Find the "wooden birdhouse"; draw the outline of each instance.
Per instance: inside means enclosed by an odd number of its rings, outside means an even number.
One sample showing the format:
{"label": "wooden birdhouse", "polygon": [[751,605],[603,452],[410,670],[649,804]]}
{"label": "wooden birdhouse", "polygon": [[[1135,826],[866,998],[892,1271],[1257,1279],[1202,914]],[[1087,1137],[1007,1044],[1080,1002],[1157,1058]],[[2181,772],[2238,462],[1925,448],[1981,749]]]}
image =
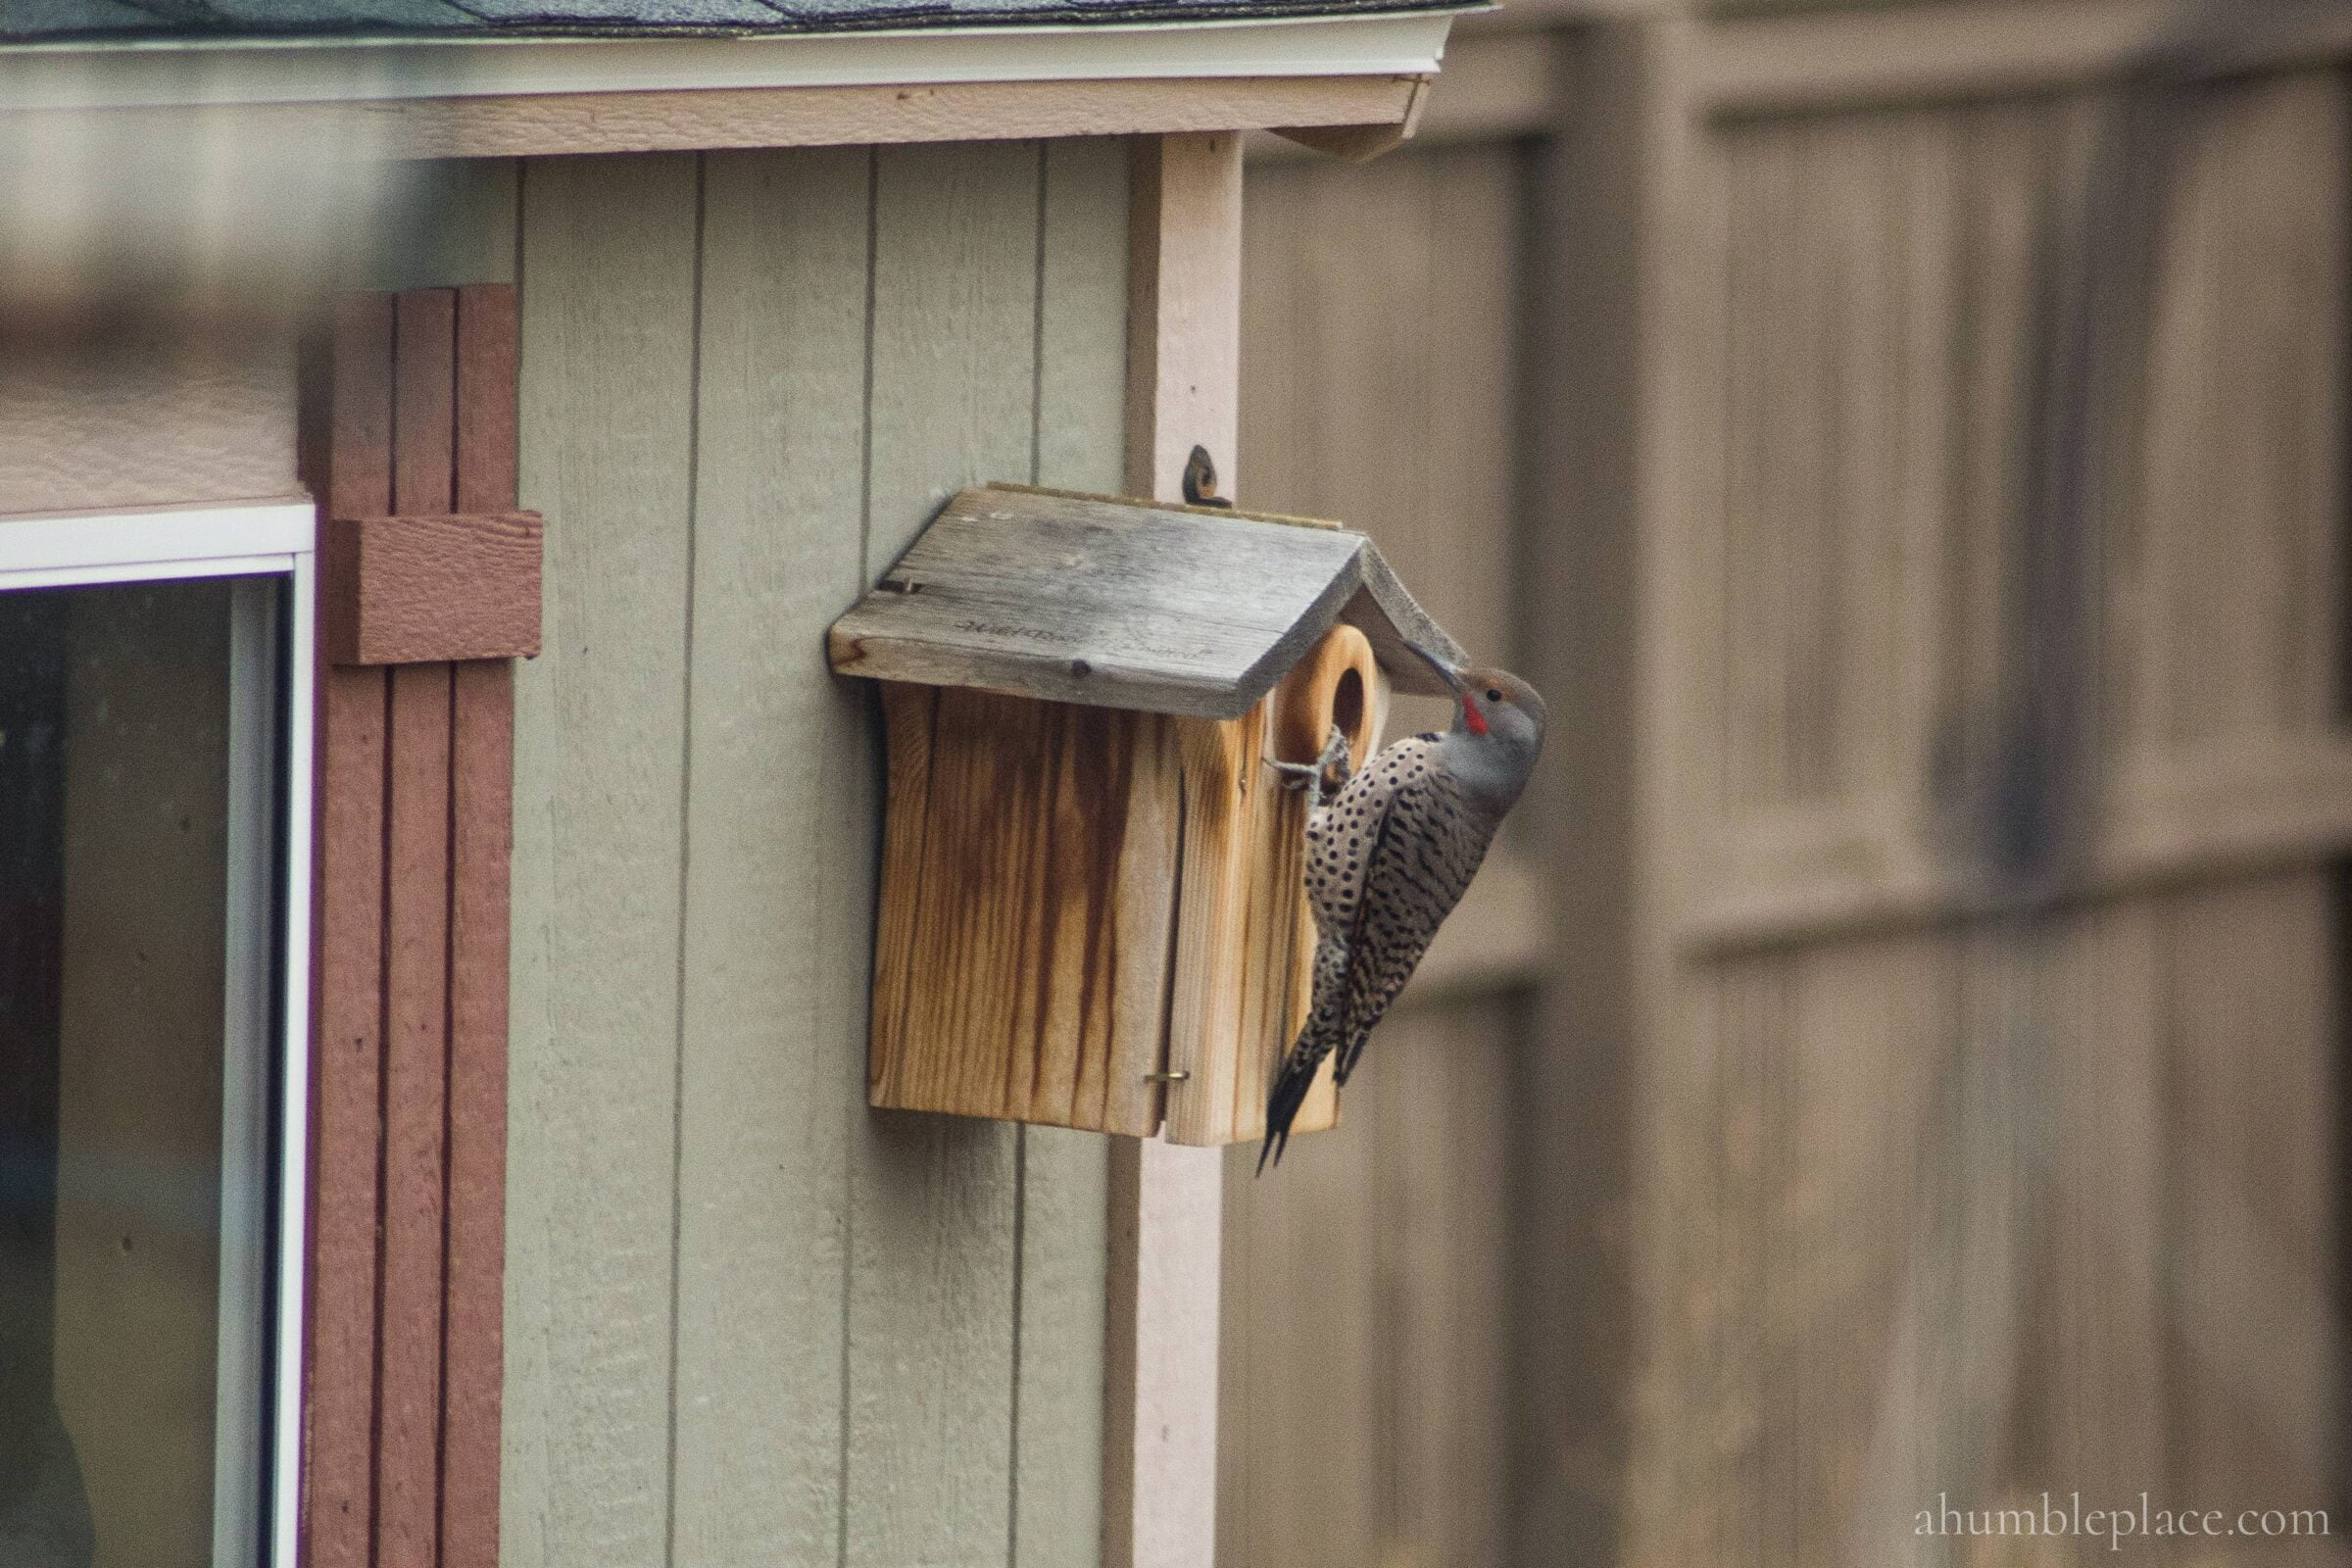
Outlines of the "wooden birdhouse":
{"label": "wooden birdhouse", "polygon": [[[957,494],[883,581],[830,630],[833,668],[883,682],[889,791],[868,1062],[871,1104],[1002,1118],[1212,1145],[1259,1138],[1269,1077],[1307,1013],[1314,936],[1302,877],[1306,801],[1269,761],[1311,762],[1337,724],[1360,763],[1377,734],[1390,688],[1442,695],[1445,688],[1407,643],[1455,659],[1460,651],[1413,603],[1367,537],[1328,523],[998,484]],[[1327,1077],[1297,1123],[1302,1132],[1332,1125],[1338,1108]]]}

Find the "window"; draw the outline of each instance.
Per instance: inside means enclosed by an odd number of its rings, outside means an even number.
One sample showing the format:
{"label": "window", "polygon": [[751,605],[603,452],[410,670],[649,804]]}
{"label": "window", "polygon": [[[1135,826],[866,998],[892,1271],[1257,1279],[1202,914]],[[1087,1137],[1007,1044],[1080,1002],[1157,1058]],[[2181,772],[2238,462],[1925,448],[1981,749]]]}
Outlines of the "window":
{"label": "window", "polygon": [[308,1005],[312,508],[308,504],[0,522],[0,1561],[18,1568],[235,1568],[293,1563]]}

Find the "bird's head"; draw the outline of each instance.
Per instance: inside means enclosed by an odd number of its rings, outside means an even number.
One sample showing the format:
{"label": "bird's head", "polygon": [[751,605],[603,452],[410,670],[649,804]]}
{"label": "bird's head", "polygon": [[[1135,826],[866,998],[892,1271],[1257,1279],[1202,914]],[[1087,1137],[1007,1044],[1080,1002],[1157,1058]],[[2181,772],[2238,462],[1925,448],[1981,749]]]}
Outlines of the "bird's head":
{"label": "bird's head", "polygon": [[1544,702],[1532,686],[1518,676],[1496,667],[1470,664],[1456,665],[1414,644],[1414,652],[1431,664],[1451,690],[1458,704],[1453,733],[1485,739],[1498,749],[1523,753],[1531,763],[1541,747],[1546,716]]}

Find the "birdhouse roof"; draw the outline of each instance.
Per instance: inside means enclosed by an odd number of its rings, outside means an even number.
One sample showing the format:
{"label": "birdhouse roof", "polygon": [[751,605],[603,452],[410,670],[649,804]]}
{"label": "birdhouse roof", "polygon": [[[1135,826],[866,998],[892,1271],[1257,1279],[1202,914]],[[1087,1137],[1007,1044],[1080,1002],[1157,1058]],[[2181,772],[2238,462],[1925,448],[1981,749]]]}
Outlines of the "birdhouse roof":
{"label": "birdhouse roof", "polygon": [[1442,696],[1447,688],[1408,643],[1458,662],[1461,649],[1415,604],[1367,536],[1325,522],[994,484],[958,493],[874,590],[831,627],[833,668],[845,673],[920,684],[970,687],[1047,700],[1222,718],[1245,714],[1338,621],[1363,630],[1397,690]]}

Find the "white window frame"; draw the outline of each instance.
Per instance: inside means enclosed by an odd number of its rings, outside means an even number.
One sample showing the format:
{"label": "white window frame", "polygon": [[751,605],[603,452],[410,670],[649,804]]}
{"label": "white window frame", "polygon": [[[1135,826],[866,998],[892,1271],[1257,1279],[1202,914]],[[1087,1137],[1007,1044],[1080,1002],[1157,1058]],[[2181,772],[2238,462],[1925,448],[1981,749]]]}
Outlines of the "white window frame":
{"label": "white window frame", "polygon": [[[306,1261],[316,508],[305,500],[102,514],[0,518],[0,593],[39,588],[243,576],[286,578],[287,596],[259,583],[234,604],[230,653],[227,962],[223,1102],[220,1321],[216,1405],[218,1430],[225,1437],[255,1423],[267,1438],[268,1476],[225,1458],[240,1446],[216,1447],[215,1564],[265,1561],[278,1568],[296,1566],[302,1395],[302,1308]],[[279,1137],[275,1299],[262,1302],[270,1173],[266,1156],[271,1048],[277,1053]],[[288,605],[283,779],[272,777],[279,678],[277,606]],[[284,857],[279,887],[269,885],[282,802]],[[275,964],[272,892],[283,908],[284,962]],[[265,1388],[271,1390],[272,1408],[260,1410]],[[270,1038],[273,1009],[284,1027]],[[282,994],[269,994],[274,972]]]}

